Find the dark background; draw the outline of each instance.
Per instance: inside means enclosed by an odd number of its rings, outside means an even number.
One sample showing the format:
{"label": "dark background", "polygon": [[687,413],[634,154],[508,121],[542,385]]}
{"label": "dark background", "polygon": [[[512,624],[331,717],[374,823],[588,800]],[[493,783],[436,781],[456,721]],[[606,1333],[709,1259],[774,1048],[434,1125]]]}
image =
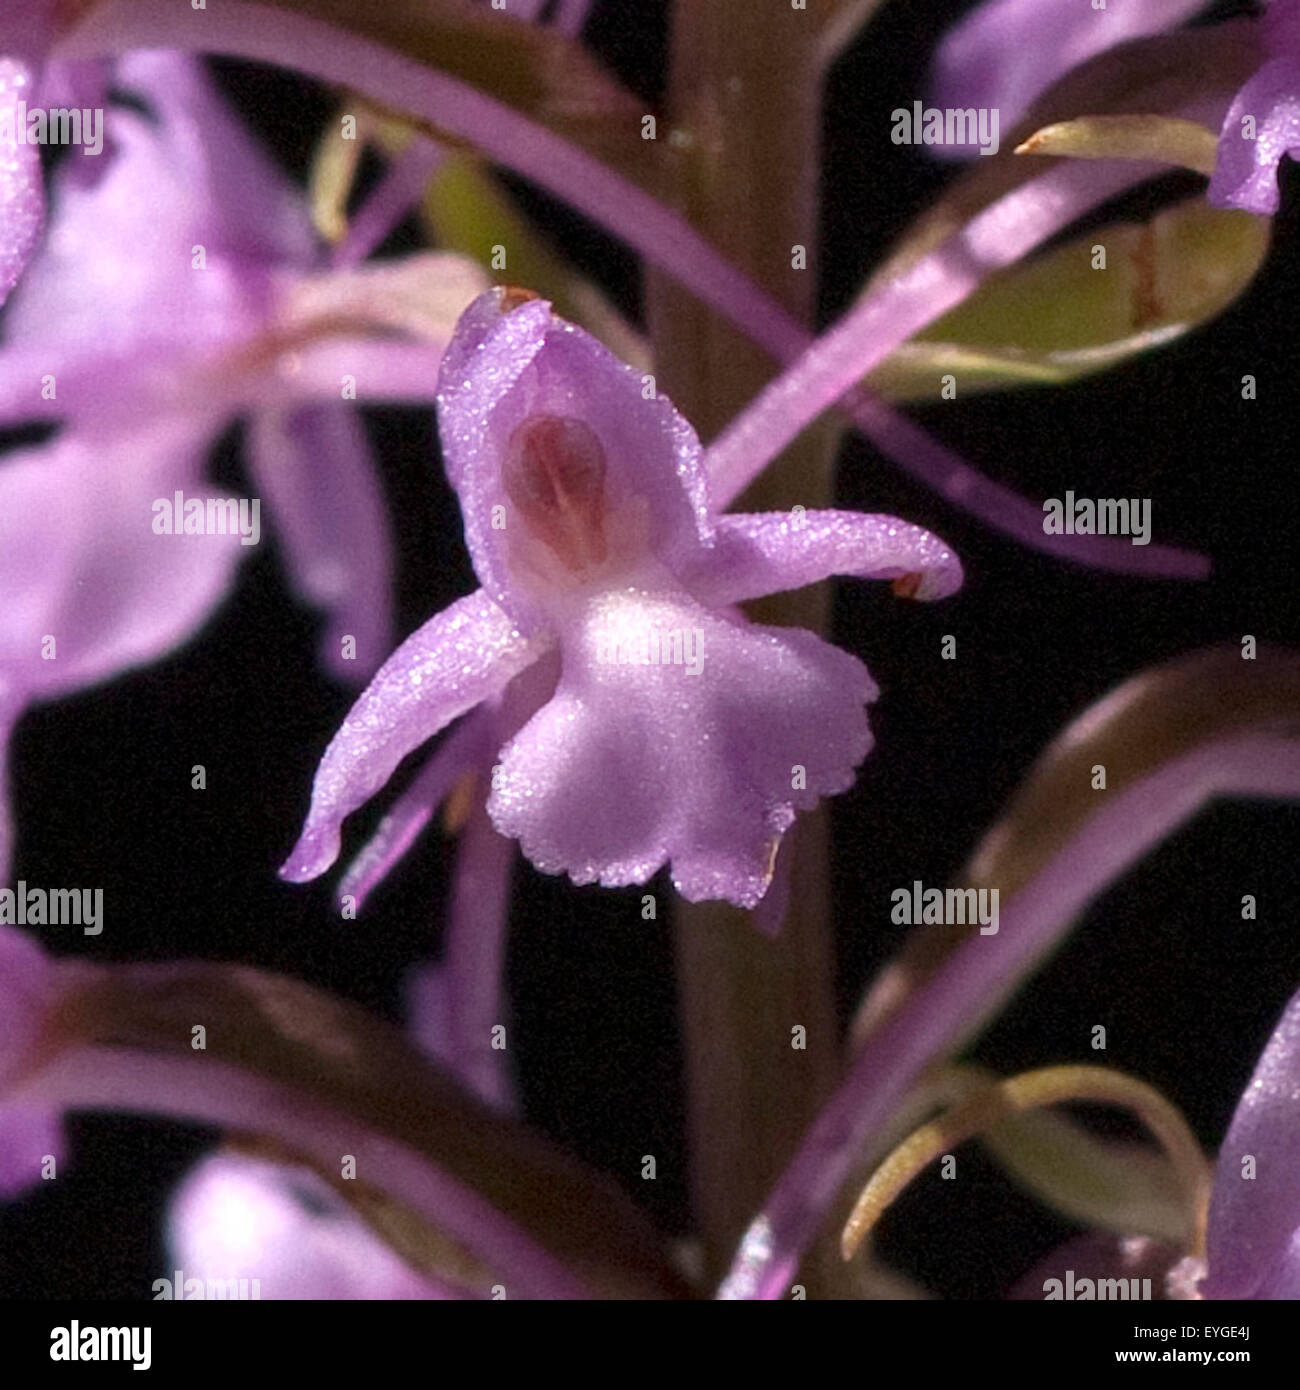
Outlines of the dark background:
{"label": "dark background", "polygon": [[[1197,584],[1121,580],[1027,553],[941,504],[853,438],[843,450],[840,504],[896,514],[939,530],[964,558],[968,580],[958,597],[932,609],[892,601],[886,585],[840,585],[834,637],[866,660],[884,693],[871,718],[878,742],[853,791],[834,802],[834,878],[843,1016],[902,937],[887,912],[896,885],[949,881],[1044,745],[1081,709],[1137,669],[1213,641],[1256,637],[1298,646],[1294,409],[1297,334],[1296,181],[1288,168],[1270,259],[1251,291],[1222,318],[1157,354],[1080,385],[930,407],[917,418],[978,467],[1031,495],[1151,496],[1154,539],[1212,553],[1214,578]],[[448,882],[451,842],[430,831],[355,923],[340,922],[330,903],[332,875],[306,888],[281,884],[274,874],[300,829],[314,766],[353,698],[317,671],[318,618],[290,600],[273,534],[252,552],[236,592],[193,644],[163,663],[25,716],[16,734],[11,775],[19,838],[15,878],[104,886],[107,929],[95,940],[46,929],[48,949],[114,960],[204,957],[286,971],[399,1020],[406,969],[436,951]],[[1107,893],[978,1047],[976,1057],[1003,1072],[1088,1059],[1091,1027],[1108,1026],[1107,1062],[1153,1082],[1181,1106],[1208,1150],[1216,1148],[1263,1041],[1300,980],[1298,807],[1237,803],[1214,807]],[[509,970],[515,1055],[527,1119],[622,1180],[668,1231],[686,1230],[681,1074],[668,925],[641,922],[639,894],[574,888],[521,867],[516,878]],[[60,1179],[0,1211],[0,1293],[55,1298],[141,1298],[167,1268],[159,1219],[168,1191],[214,1136],[176,1123],[83,1115],[71,1119],[72,1162]],[[893,239],[951,174],[916,150],[889,144],[889,110],[921,94],[925,58],[958,6],[894,2],[834,70],[828,100],[822,314],[833,320]],[[880,1228],[884,1255],[944,1297],[995,1298],[1068,1231],[969,1148],[960,1188],[931,1176],[915,1184]],[[399,535],[398,614],[403,635],[474,584],[428,415],[393,410],[368,413]],[[332,103],[327,93],[279,72],[222,62],[216,68],[232,98],[299,179]],[[624,81],[653,104],[663,89],[664,4],[611,0],[598,6],[586,37]],[[640,283],[634,258],[586,224],[515,185],[563,249],[637,315]],[[237,429],[214,455],[217,476],[240,480]],[[387,803],[383,797],[351,822],[348,844],[358,846]],[[655,1184],[637,1176],[644,1152],[661,1156]],[[959,660],[938,660],[942,633],[957,635]],[[1240,920],[1240,897],[1256,894],[1260,919]],[[1256,375],[1259,400],[1241,401],[1240,378]],[[207,791],[190,790],[192,764],[207,766]]]}

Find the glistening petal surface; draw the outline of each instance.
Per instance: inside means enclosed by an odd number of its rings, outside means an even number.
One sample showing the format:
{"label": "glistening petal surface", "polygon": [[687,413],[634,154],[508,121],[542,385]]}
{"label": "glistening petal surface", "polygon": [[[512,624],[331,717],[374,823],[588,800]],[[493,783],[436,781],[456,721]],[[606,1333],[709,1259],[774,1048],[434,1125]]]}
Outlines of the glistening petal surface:
{"label": "glistening petal surface", "polygon": [[1255,1296],[1265,1280],[1274,1277],[1300,1224],[1300,996],[1293,996],[1263,1051],[1241,1099],[1220,1150],[1210,1210],[1206,1251],[1209,1271],[1203,1288],[1213,1298],[1246,1298]]}
{"label": "glistening petal surface", "polygon": [[1218,160],[1206,195],[1213,205],[1272,215],[1279,206],[1278,165],[1283,155],[1300,156],[1300,54],[1270,60],[1242,87],[1224,119],[1218,147]]}
{"label": "glistening petal surface", "polygon": [[[519,839],[525,855],[544,872],[566,872],[577,882],[615,886],[642,882],[669,859],[677,889],[692,900],[721,897],[753,907],[770,883],[776,849],[795,812],[848,787],[871,742],[863,707],[877,692],[861,662],[802,630],[757,627],[719,615],[671,591],[663,595],[610,593],[599,597],[563,643],[561,680],[555,695],[503,751],[488,810],[500,832]],[[657,661],[633,664],[652,640],[659,644]]]}
{"label": "glistening petal surface", "polygon": [[44,199],[39,148],[36,144],[18,143],[16,124],[20,103],[31,96],[29,69],[11,59],[0,56],[0,304],[4,301],[17,281],[34,249],[44,221]]}
{"label": "glistening petal surface", "polygon": [[961,562],[942,540],[923,528],[889,516],[830,510],[739,514],[718,518],[713,546],[702,556],[698,573],[692,576],[692,592],[710,604],[733,603],[797,588],[837,575],[871,579],[900,580],[916,575],[916,588],[908,595],[921,600],[943,599],[962,585]]}
{"label": "glistening petal surface", "polygon": [[280,874],[291,881],[306,881],[322,873],[339,854],[341,821],[382,787],[405,756],[461,714],[503,689],[513,676],[537,659],[551,645],[547,637],[524,638],[506,613],[482,589],[448,607],[415,632],[392,654],[360,697],[324,754],[313,784],[311,805],[303,833]]}

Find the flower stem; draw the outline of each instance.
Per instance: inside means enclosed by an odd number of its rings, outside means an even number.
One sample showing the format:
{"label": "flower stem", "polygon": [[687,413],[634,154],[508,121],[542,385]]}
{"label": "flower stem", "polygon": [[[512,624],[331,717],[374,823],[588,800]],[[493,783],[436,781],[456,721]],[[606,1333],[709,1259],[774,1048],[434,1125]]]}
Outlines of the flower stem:
{"label": "flower stem", "polygon": [[[833,1007],[825,823],[815,814],[798,826],[790,909],[775,941],[755,929],[748,914],[721,903],[680,904],[676,922],[676,951],[686,1054],[692,1196],[710,1275],[722,1272],[743,1230],[839,1071],[840,1040]],[[817,28],[806,13],[781,5],[754,6],[741,0],[680,1],[673,8],[667,120],[658,135],[670,141],[677,204],[695,227],[804,325],[812,321],[817,233],[817,189],[821,104],[816,63]],[[652,270],[647,283],[648,313],[660,385],[708,440],[775,374],[772,361],[750,341],[683,291],[669,275]],[[760,509],[825,506],[832,498],[833,434],[825,428],[809,432],[755,482],[743,505]],[[829,609],[824,585],[753,604],[751,613],[763,621],[824,630]],[[805,246],[809,269],[792,269],[792,247]],[[791,1046],[796,1025],[806,1029],[806,1051]]]}

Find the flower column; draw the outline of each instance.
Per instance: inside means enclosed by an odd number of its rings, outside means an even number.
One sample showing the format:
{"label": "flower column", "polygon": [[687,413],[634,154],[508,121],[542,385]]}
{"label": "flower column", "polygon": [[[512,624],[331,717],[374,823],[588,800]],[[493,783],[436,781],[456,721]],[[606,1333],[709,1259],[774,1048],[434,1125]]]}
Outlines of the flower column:
{"label": "flower column", "polygon": [[[839,1039],[833,1006],[826,825],[821,811],[802,818],[793,834],[793,889],[783,928],[775,941],[756,931],[749,914],[723,903],[677,904],[676,951],[686,1053],[692,1194],[710,1278],[724,1272],[738,1239],[838,1073]],[[811,323],[815,295],[821,87],[818,37],[825,20],[784,0],[677,0],[673,7],[667,117],[656,134],[667,141],[679,207],[710,240],[804,323]],[[658,385],[693,422],[706,442],[775,374],[773,364],[747,340],[656,271],[646,281]],[[739,503],[741,511],[824,506],[832,501],[833,435],[817,427],[769,467]],[[826,631],[829,596],[824,585],[747,605],[756,620]],[[792,1028],[806,1028],[806,1051],[792,1048]],[[795,246],[804,248],[805,269],[795,269]]]}

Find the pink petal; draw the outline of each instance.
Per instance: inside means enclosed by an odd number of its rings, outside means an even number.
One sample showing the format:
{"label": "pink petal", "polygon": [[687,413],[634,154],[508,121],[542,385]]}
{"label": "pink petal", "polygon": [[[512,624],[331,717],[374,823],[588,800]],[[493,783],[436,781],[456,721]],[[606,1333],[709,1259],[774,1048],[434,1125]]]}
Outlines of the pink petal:
{"label": "pink petal", "polygon": [[[375,671],[392,646],[390,539],[385,504],[363,424],[353,407],[337,404],[293,411],[271,409],[254,412],[249,425],[247,457],[257,492],[273,513],[277,536],[283,542],[293,588],[302,599],[327,611],[330,620],[322,637],[321,662],[338,679],[359,683]],[[355,655],[344,658],[343,638],[354,639]]]}
{"label": "pink petal", "polygon": [[1210,1212],[1207,1242],[1208,1276],[1203,1287],[1207,1296],[1217,1298],[1251,1298],[1281,1263],[1300,1224],[1300,996],[1298,992],[1291,1000],[1266,1045],[1236,1111],[1219,1154]]}
{"label": "pink petal", "polygon": [[[237,561],[248,553],[237,535],[159,535],[152,532],[154,500],[171,500],[175,487],[191,496],[222,497],[222,493],[198,485],[205,431],[171,419],[145,433],[98,442],[66,433],[50,446],[10,455],[0,473],[0,545],[7,558],[0,575],[0,609],[7,618],[0,632],[0,682],[33,697],[47,698],[89,685],[166,654],[195,633],[227,592]],[[54,641],[52,658],[45,654],[47,637]]]}
{"label": "pink petal", "polygon": [[1300,1298],[1300,1228],[1296,1229],[1277,1262],[1267,1274],[1255,1291],[1254,1298],[1259,1300],[1282,1301],[1294,1301]]}
{"label": "pink petal", "polygon": [[789,513],[738,514],[719,518],[714,542],[691,580],[692,593],[710,606],[734,603],[808,585],[835,575],[894,580],[916,575],[920,585],[909,596],[922,600],[942,599],[962,585],[962,565],[944,542],[925,529],[890,516],[828,510]]}
{"label": "pink petal", "polygon": [[[354,379],[358,402],[432,405],[443,351],[438,344],[371,338],[331,337],[282,353],[270,370],[239,381],[240,394],[249,404],[282,405],[286,402],[337,403],[345,375]],[[0,409],[5,399],[0,393]]]}
{"label": "pink petal", "polygon": [[[1300,156],[1300,55],[1275,59],[1261,67],[1241,89],[1225,117],[1220,136],[1216,166],[1206,195],[1214,206],[1238,208],[1260,214],[1274,214],[1279,207],[1278,165],[1283,155]],[[1254,118],[1254,139],[1243,135],[1243,118]]]}
{"label": "pink petal", "polygon": [[548,637],[524,638],[506,613],[482,591],[457,601],[421,627],[396,650],[360,697],[323,756],[314,781],[311,805],[302,834],[280,873],[290,881],[306,881],[321,874],[339,854],[341,821],[382,787],[405,756],[461,714],[503,689],[511,678],[533,662],[549,645]]}
{"label": "pink petal", "polygon": [[[94,344],[97,359],[157,347],[194,349],[252,331],[260,318],[269,288],[264,268],[280,263],[308,265],[316,247],[304,199],[261,151],[209,81],[197,59],[174,53],[135,53],[118,61],[114,80],[155,107],[157,122],[120,107],[110,111],[115,150],[103,176],[90,187],[65,176],[60,179],[51,234],[14,301],[7,327],[11,342]],[[195,247],[202,247],[204,264],[197,267]]]}
{"label": "pink petal", "polygon": [[[0,138],[0,304],[4,301],[20,276],[36,245],[44,220],[44,195],[38,145],[17,142],[17,129],[12,140]],[[0,128],[11,127],[18,119],[18,102],[29,100],[33,94],[29,69],[11,59],[0,57]]]}
{"label": "pink petal", "polygon": [[[117,148],[107,173],[91,186],[61,182],[50,232],[8,309],[6,339],[16,345],[67,345],[83,358],[92,351],[99,361],[147,350],[195,349],[224,342],[249,329],[257,309],[241,264],[222,254],[189,171],[174,161],[172,149],[157,128],[131,110],[112,112]],[[194,269],[195,245],[205,248],[206,269]]]}
{"label": "pink petal", "polygon": [[[810,809],[820,797],[846,790],[871,743],[863,706],[878,693],[861,662],[804,631],[751,626],[719,616],[680,595],[609,593],[594,600],[584,620],[565,640],[561,678],[555,696],[504,750],[488,809],[499,831],[519,840],[526,856],[543,872],[567,872],[575,882],[615,886],[644,882],[670,858],[677,889],[690,900],[722,897],[752,908],[762,897],[771,881],[773,856],[797,809]],[[660,635],[666,652],[672,631],[699,642],[700,662],[684,647],[679,663],[635,665],[610,661],[608,643],[642,643],[650,633]]]}
{"label": "pink petal", "polygon": [[316,242],[305,198],[257,141],[219,91],[197,56],[171,51],[139,51],[123,54],[115,68],[116,84],[144,98],[160,118],[156,143],[190,193],[189,215],[204,233],[195,239],[223,253],[253,261],[306,264],[313,258]]}

